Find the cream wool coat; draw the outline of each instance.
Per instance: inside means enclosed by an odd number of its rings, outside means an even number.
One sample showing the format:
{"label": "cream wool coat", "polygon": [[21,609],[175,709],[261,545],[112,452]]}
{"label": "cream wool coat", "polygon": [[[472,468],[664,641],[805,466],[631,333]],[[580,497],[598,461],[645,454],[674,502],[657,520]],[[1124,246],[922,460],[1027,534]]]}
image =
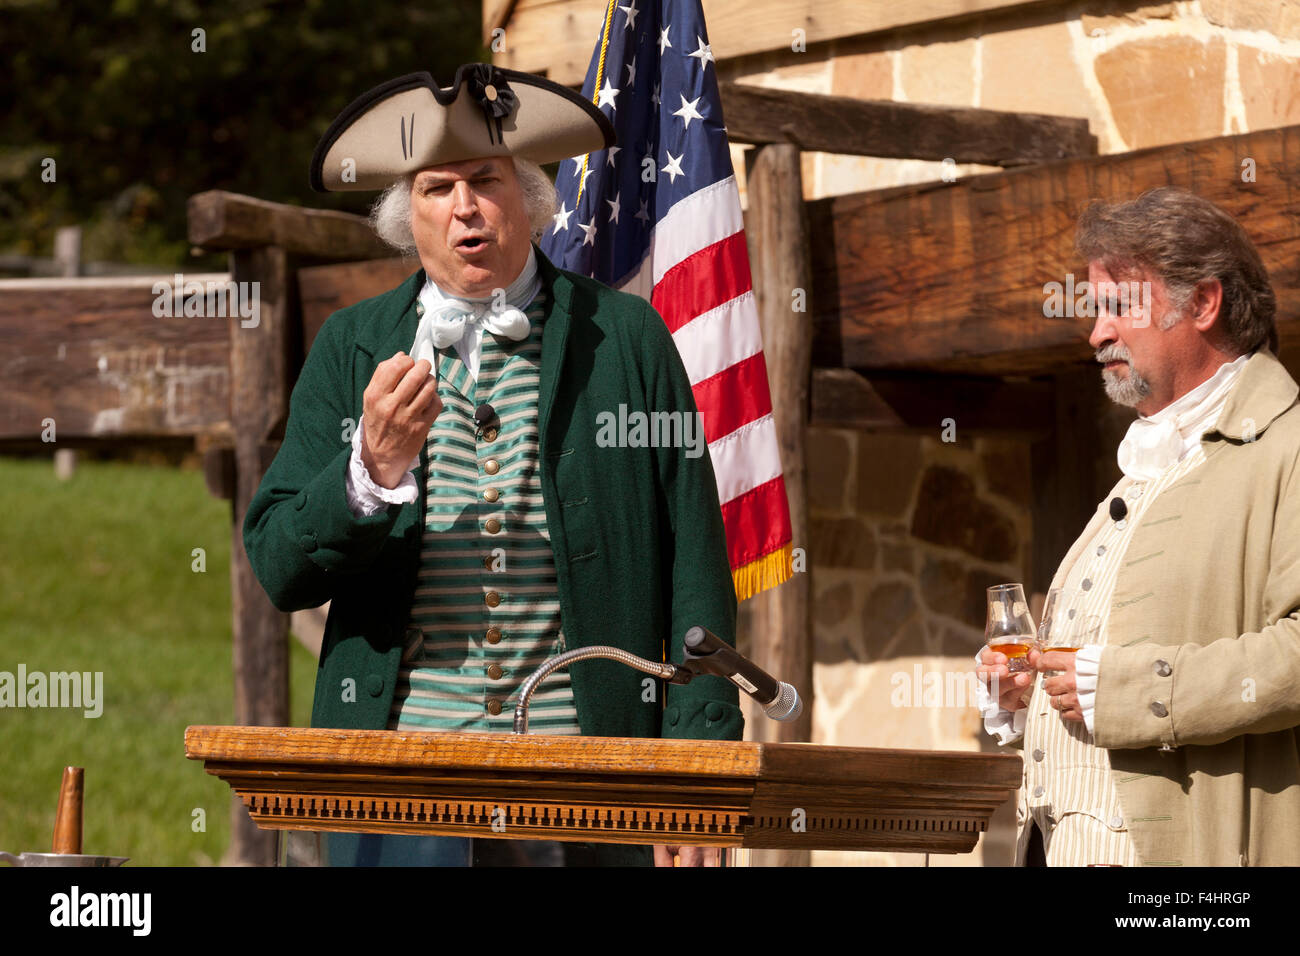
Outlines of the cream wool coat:
{"label": "cream wool coat", "polygon": [[[1262,349],[1246,362],[1214,428],[1201,439],[1206,461],[1161,493],[1135,529],[1116,581],[1105,648],[1100,661],[1094,720],[1095,744],[1109,749],[1113,778],[1138,856],[1145,866],[1300,865],[1300,409],[1297,383],[1273,355]],[[1103,502],[1061,566],[1067,569],[1108,516],[1108,500],[1132,484],[1126,477]],[[1016,859],[1024,861],[1028,829],[1022,831]]]}

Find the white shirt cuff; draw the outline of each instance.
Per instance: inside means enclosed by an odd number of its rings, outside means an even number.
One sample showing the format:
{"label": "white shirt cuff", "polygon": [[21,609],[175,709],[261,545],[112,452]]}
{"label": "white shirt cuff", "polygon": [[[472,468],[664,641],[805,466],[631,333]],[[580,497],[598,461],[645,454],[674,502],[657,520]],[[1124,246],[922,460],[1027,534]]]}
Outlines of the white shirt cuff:
{"label": "white shirt cuff", "polygon": [[345,486],[346,495],[349,508],[356,517],[368,517],[386,509],[391,504],[406,504],[415,502],[418,495],[418,487],[413,473],[419,462],[418,456],[395,489],[384,488],[373,481],[361,458],[364,416],[360,417],[352,438],[352,450]]}
{"label": "white shirt cuff", "polygon": [[984,719],[984,726],[987,733],[997,738],[999,744],[1004,745],[1014,742],[1023,736],[1029,708],[1023,708],[1014,712],[998,709],[995,716],[986,715]]}
{"label": "white shirt cuff", "polygon": [[[999,743],[1003,745],[1013,742],[1023,736],[1029,708],[1023,708],[1017,711],[1009,711],[1002,709],[998,701],[990,696],[983,680],[976,680],[975,685],[976,706],[983,716],[985,729],[988,734],[997,738]],[[981,663],[979,653],[976,657],[977,664]]]}
{"label": "white shirt cuff", "polygon": [[1076,691],[1085,725],[1089,733],[1094,733],[1094,717],[1099,668],[1099,662],[1104,648],[1100,645],[1087,645],[1076,651]]}

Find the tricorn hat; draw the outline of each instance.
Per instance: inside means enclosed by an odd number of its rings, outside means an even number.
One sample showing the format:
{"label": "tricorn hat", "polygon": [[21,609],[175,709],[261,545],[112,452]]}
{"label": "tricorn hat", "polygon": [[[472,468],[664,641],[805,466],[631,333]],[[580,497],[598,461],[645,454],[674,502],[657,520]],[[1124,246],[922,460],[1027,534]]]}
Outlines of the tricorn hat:
{"label": "tricorn hat", "polygon": [[412,73],[386,82],[353,101],[333,122],[316,147],[310,169],[311,186],[319,192],[383,189],[401,176],[431,166],[485,156],[516,155],[543,164],[604,149],[615,143],[615,133],[606,115],[577,93],[536,75],[477,63],[460,66],[450,87],[440,88],[428,72]]}

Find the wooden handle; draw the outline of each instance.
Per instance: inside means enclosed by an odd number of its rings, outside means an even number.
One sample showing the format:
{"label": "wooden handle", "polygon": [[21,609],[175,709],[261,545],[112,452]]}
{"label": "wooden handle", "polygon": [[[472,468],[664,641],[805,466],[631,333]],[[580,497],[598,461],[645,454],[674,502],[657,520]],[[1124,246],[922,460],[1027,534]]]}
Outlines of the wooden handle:
{"label": "wooden handle", "polygon": [[84,768],[76,767],[66,767],[62,778],[54,828],[52,852],[56,854],[82,854],[83,797],[84,793]]}

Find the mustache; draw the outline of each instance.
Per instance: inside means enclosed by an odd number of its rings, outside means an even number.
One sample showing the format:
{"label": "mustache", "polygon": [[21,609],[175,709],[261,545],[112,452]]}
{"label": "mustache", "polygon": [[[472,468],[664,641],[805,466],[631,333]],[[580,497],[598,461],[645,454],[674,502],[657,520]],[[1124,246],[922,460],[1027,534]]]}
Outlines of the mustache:
{"label": "mustache", "polygon": [[1121,361],[1131,365],[1131,356],[1127,349],[1119,343],[1112,343],[1097,350],[1095,354],[1095,358],[1098,363],[1103,364],[1115,361]]}

